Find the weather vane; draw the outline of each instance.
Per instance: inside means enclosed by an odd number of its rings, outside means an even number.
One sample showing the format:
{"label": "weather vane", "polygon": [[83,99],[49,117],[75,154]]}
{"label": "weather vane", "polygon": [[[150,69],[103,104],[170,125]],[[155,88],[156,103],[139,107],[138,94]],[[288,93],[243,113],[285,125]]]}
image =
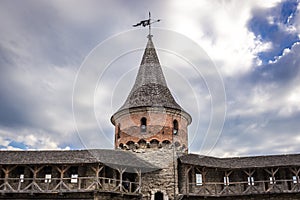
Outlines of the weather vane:
{"label": "weather vane", "polygon": [[132,26],[135,27],[143,25],[142,26],[144,27],[149,26],[149,33],[148,37],[152,37],[151,32],[151,24],[162,21],[160,19],[156,20],[153,21],[151,18],[151,14],[149,11],[149,18],[147,20],[143,20],[138,23]]}

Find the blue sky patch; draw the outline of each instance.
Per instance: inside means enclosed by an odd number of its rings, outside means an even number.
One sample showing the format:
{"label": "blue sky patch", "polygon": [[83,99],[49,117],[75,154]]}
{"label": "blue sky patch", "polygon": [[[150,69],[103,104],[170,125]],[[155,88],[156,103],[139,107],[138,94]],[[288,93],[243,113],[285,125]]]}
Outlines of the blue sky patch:
{"label": "blue sky patch", "polygon": [[248,22],[248,26],[249,30],[253,32],[257,36],[261,38],[262,42],[272,42],[272,49],[262,52],[258,53],[258,57],[263,61],[263,65],[269,62],[269,60],[274,60],[276,56],[282,55],[284,49],[289,48],[296,42],[300,41],[298,35],[298,33],[289,31],[288,27],[293,25],[293,17],[297,11],[298,1],[288,1],[280,4],[276,7],[267,10],[263,9],[258,9],[253,11],[253,15],[252,19]]}
{"label": "blue sky patch", "polygon": [[21,142],[11,141],[8,146],[10,146],[15,148],[24,149],[28,149],[27,145],[25,145],[25,144]]}

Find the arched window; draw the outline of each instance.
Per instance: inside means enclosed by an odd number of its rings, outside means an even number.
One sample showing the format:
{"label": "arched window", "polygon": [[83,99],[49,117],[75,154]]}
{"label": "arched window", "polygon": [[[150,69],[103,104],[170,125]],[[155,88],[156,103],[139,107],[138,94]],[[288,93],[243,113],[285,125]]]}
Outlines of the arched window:
{"label": "arched window", "polygon": [[134,147],[134,142],[132,141],[128,141],[126,144],[129,149],[133,149]]}
{"label": "arched window", "polygon": [[156,200],[164,200],[164,196],[163,193],[158,191],[158,192],[155,193],[154,198]]}
{"label": "arched window", "polygon": [[159,141],[155,139],[152,139],[150,142],[150,146],[153,147],[158,147],[159,143]]}
{"label": "arched window", "polygon": [[147,128],[147,120],[144,116],[142,119],[141,117],[141,124],[140,129],[141,127],[141,132],[146,132]]}
{"label": "arched window", "polygon": [[172,143],[168,140],[164,140],[162,143],[162,146],[167,146],[171,144]]}
{"label": "arched window", "polygon": [[173,134],[176,135],[178,134],[178,122],[179,121],[175,120],[173,122]]}
{"label": "arched window", "polygon": [[147,143],[144,139],[140,139],[138,142],[138,143],[141,148],[145,148],[147,144]]}

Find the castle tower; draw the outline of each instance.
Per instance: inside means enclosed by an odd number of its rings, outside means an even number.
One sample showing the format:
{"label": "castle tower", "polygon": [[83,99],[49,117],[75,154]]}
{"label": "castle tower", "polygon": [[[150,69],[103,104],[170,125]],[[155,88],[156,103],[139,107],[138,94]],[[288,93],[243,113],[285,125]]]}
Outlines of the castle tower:
{"label": "castle tower", "polygon": [[117,112],[111,117],[111,121],[115,127],[115,148],[128,149],[136,150],[135,149],[163,148],[171,144],[175,145],[176,149],[182,152],[188,152],[188,137],[187,128],[192,120],[191,116],[177,104],[168,87],[152,40],[152,35],[148,35],[148,40],[142,59],[134,85],[125,102]]}

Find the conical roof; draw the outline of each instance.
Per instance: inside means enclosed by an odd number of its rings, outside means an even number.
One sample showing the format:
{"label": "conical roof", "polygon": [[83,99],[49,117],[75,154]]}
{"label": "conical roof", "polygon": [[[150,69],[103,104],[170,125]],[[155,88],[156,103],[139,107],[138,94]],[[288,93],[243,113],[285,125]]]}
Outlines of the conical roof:
{"label": "conical roof", "polygon": [[144,107],[160,107],[173,109],[187,113],[181,108],[175,100],[170,91],[167,85],[156,51],[154,45],[152,41],[152,36],[148,36],[148,40],[146,48],[143,55],[142,59],[136,79],[134,85],[125,102],[118,111],[117,113],[124,110],[128,109]]}

